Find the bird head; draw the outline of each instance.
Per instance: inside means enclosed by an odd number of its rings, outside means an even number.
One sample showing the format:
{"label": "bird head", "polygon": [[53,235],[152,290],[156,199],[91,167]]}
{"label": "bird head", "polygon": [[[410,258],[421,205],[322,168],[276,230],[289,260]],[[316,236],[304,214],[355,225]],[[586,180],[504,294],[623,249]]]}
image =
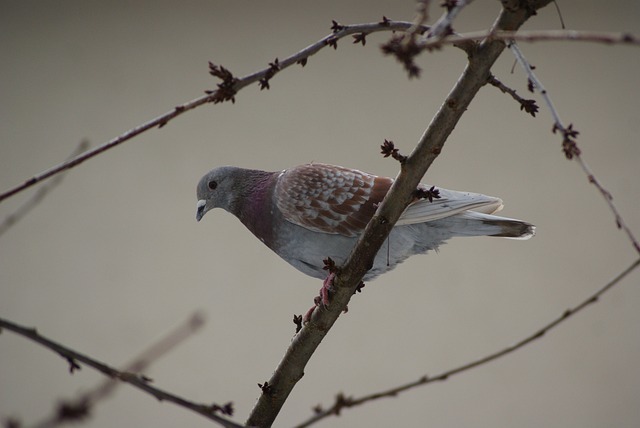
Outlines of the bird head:
{"label": "bird head", "polygon": [[242,169],[228,166],[213,169],[202,177],[197,186],[197,205],[196,220],[200,221],[205,214],[212,209],[220,207],[228,211],[232,212],[233,208],[233,203],[236,193],[236,182],[235,178]]}

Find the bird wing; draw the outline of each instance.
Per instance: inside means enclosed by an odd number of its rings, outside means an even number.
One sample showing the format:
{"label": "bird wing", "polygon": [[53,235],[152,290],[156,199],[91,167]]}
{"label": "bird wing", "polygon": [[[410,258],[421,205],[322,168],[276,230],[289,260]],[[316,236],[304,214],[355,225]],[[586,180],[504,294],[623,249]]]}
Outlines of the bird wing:
{"label": "bird wing", "polygon": [[313,163],[299,166],[283,171],[278,180],[274,194],[276,205],[287,221],[317,232],[342,235],[352,237],[360,234],[375,212],[378,203],[382,201],[393,181],[389,178],[379,177],[356,170],[330,165]]}
{"label": "bird wing", "polygon": [[[276,205],[286,220],[292,223],[317,232],[350,236],[358,236],[364,229],[394,181],[389,178],[376,176],[356,170],[331,165],[311,163],[299,166],[283,171],[278,180],[274,194]],[[432,201],[425,199],[417,199],[408,206],[395,225],[404,225],[428,222],[457,214],[469,210],[490,214],[503,208],[501,199],[474,193],[462,192],[443,189],[439,189],[440,198]],[[419,187],[429,189],[428,185]]]}

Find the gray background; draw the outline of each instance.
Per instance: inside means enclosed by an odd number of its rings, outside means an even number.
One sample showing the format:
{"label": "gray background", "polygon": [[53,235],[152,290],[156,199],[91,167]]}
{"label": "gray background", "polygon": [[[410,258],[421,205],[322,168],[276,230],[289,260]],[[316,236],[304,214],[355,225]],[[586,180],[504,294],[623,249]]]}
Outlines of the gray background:
{"label": "gray background", "polygon": [[[120,366],[199,308],[207,314],[207,327],[145,372],[160,386],[199,402],[235,402],[238,420],[244,420],[259,392],[256,384],[269,378],[293,334],[292,314],[306,311],[321,284],[293,269],[257,241],[235,218],[221,211],[212,212],[199,225],[195,220],[195,185],[204,172],[223,163],[276,171],[311,160],[343,165],[394,177],[399,165],[377,154],[383,138],[392,139],[404,153],[412,148],[464,66],[465,54],[453,48],[421,56],[422,78],[409,81],[398,63],[379,52],[386,35],[370,36],[365,48],[341,40],[338,50],[324,49],[303,68],[292,68],[272,79],[270,92],[247,87],[233,104],[204,106],[70,171],[62,186],[0,240],[0,314],[106,362]],[[587,296],[629,264],[637,256],[577,164],[565,161],[547,109],[535,119],[520,112],[516,104],[493,88],[484,88],[472,104],[424,180],[439,186],[500,196],[505,202],[504,214],[536,223],[539,235],[526,242],[485,238],[454,240],[432,255],[417,257],[370,284],[356,299],[314,356],[276,424],[286,427],[309,416],[316,403],[330,404],[335,393],[364,394],[448,369],[516,342]],[[198,95],[218,82],[207,74],[207,60],[222,64],[238,75],[249,74],[312,43],[327,33],[332,19],[347,23],[413,18],[413,1],[272,1],[7,2],[0,2],[0,188],[5,189],[63,160],[84,137],[97,145]],[[444,382],[348,411],[324,426],[633,427],[640,425],[640,323],[638,273],[633,274],[594,306],[518,353]],[[638,48],[555,42],[522,45],[567,123],[574,122],[585,157],[610,191],[632,229],[640,231],[639,194]],[[8,331],[0,336],[0,417],[17,416],[30,423],[49,413],[58,398],[74,396],[103,378],[87,368],[70,377],[64,359]],[[209,425],[203,418],[125,386],[98,407],[86,427]],[[569,29],[640,32],[638,1],[560,1]],[[477,1],[455,22],[458,32],[487,29],[499,11],[498,1]],[[526,79],[506,52],[493,69],[499,78],[526,96]],[[558,29],[556,9],[549,6],[527,24],[527,29]],[[31,190],[0,205],[3,218],[30,196]]]}

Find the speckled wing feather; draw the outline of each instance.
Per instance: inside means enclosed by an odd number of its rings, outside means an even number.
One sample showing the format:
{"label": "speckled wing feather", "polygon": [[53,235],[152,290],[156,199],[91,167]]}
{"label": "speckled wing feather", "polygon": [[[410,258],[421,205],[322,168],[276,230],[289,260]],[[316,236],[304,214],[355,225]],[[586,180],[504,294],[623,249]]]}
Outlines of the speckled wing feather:
{"label": "speckled wing feather", "polygon": [[317,232],[342,235],[352,237],[360,234],[375,212],[377,203],[381,202],[392,184],[392,179],[372,175],[356,170],[330,165],[313,163],[295,167],[281,172],[275,191],[275,199],[277,206],[287,221]]}
{"label": "speckled wing feather", "polygon": [[[286,170],[280,176],[274,192],[277,206],[287,221],[317,232],[350,236],[358,236],[374,214],[378,203],[382,201],[394,181],[389,178],[379,177],[356,170],[325,164],[306,164]],[[405,225],[428,222],[459,214],[469,210],[490,214],[502,209],[502,201],[498,198],[475,193],[439,189],[440,198],[432,201],[421,199],[412,202],[400,217],[396,225]]]}

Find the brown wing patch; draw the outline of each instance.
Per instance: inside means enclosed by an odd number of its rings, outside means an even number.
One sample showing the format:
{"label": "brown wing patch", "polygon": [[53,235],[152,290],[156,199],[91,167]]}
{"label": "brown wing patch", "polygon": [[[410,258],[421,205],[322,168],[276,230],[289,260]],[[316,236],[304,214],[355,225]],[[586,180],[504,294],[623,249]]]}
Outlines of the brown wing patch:
{"label": "brown wing patch", "polygon": [[375,212],[378,203],[382,201],[392,183],[390,178],[378,177],[356,170],[325,164],[306,164],[284,171],[279,178],[275,191],[275,202],[287,221],[314,231],[347,236],[355,236],[359,235]]}

